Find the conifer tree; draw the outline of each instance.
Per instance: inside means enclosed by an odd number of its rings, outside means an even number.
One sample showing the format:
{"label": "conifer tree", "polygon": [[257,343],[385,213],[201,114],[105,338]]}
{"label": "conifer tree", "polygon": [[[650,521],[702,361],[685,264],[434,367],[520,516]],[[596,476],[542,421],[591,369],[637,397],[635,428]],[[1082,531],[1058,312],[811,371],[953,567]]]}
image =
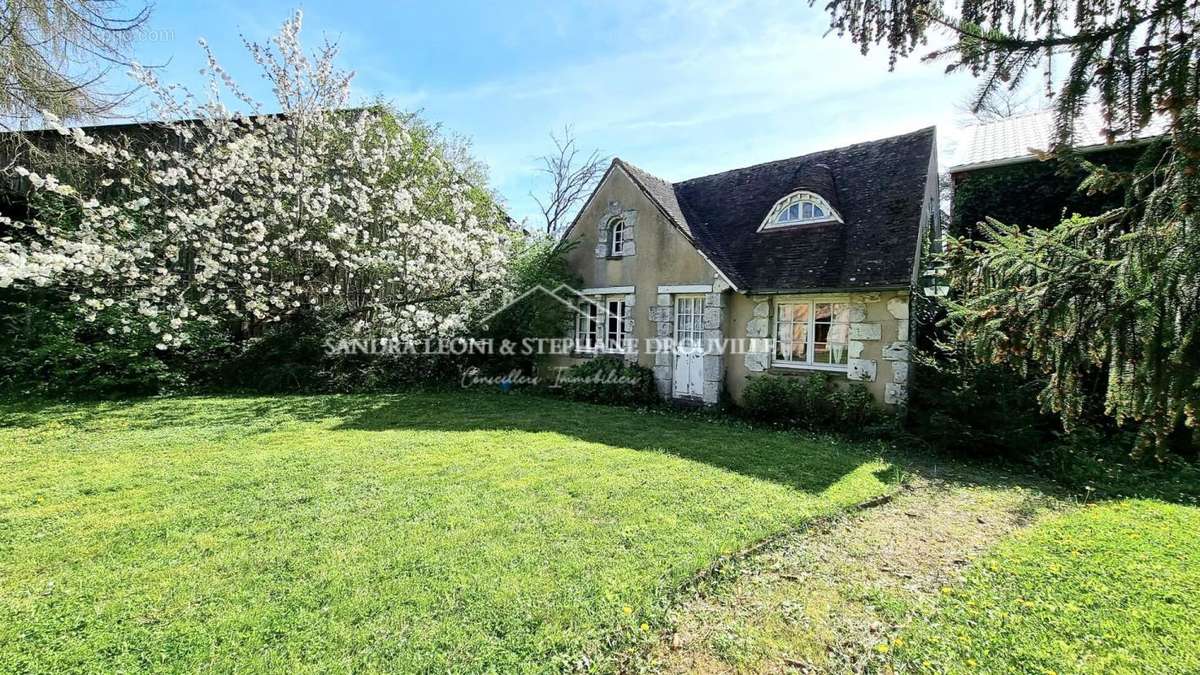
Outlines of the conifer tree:
{"label": "conifer tree", "polygon": [[[1124,206],[1096,217],[1072,217],[1050,230],[1022,228],[1019,223],[986,222],[980,241],[950,241],[947,255],[956,296],[949,306],[958,339],[980,358],[1039,369],[1050,376],[1042,403],[1062,415],[1068,429],[1080,420],[1090,399],[1102,398],[1105,412],[1119,422],[1138,424],[1141,450],[1165,451],[1166,439],[1181,428],[1190,429],[1194,441],[1200,441],[1200,206],[1200,33],[1200,0],[957,0],[829,0],[832,31],[849,37],[865,51],[878,46],[888,49],[893,63],[922,49],[932,31],[949,32],[951,43],[924,56],[948,62],[947,71],[967,70],[981,82],[974,103],[980,108],[998,91],[1017,88],[1030,77],[1042,77],[1055,109],[1055,134],[1050,153],[1068,165],[1091,169],[1081,189],[1092,191],[1121,190]],[[1118,173],[1090,163],[1072,150],[1077,120],[1093,105],[1101,111],[1109,141],[1158,135],[1134,170]]]}

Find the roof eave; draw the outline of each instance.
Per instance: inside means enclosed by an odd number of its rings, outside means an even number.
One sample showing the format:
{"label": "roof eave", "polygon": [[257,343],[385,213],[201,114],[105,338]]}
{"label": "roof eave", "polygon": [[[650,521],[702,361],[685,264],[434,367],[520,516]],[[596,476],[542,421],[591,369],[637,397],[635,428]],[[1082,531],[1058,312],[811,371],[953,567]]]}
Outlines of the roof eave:
{"label": "roof eave", "polygon": [[[1022,156],[1003,158],[981,162],[961,164],[949,167],[946,172],[953,174],[1030,162],[1041,161],[1035,155],[1022,155]],[[1154,141],[1158,136],[1117,142],[1111,144],[1105,143],[1079,147],[1074,149],[1081,153],[1093,153],[1107,150],[1120,149],[1147,144]]]}
{"label": "roof eave", "polygon": [[908,283],[895,283],[895,284],[860,286],[838,287],[783,288],[745,288],[742,292],[748,295],[817,294],[846,293],[865,293],[881,291],[910,290],[912,285]]}

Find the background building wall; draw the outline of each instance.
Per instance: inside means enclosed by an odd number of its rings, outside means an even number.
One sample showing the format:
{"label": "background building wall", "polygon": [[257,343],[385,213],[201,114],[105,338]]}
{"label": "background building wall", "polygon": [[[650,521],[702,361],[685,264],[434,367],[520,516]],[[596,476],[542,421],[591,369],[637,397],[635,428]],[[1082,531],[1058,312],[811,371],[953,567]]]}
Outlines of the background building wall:
{"label": "background building wall", "polygon": [[[956,236],[977,237],[976,224],[989,216],[1003,223],[1044,228],[1052,227],[1062,220],[1064,214],[1096,215],[1122,205],[1123,195],[1119,192],[1089,195],[1078,188],[1088,173],[1083,169],[1066,166],[1059,160],[1039,161],[1032,158],[1018,163],[952,172],[953,192],[949,232]],[[1086,159],[1119,171],[1129,170],[1148,149],[1144,144],[1130,147],[1086,153]]]}

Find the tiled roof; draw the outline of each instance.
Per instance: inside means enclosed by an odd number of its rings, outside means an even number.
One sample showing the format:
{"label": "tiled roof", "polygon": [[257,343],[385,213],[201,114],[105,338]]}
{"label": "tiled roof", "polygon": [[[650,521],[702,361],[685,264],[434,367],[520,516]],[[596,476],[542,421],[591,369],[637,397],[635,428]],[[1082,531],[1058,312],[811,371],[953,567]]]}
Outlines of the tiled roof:
{"label": "tiled roof", "polygon": [[[1054,138],[1054,110],[1043,110],[996,121],[974,125],[967,129],[949,171],[953,172],[990,165],[1013,162],[1033,157],[1033,150],[1048,151]],[[1093,109],[1076,119],[1074,134],[1074,146],[1078,149],[1087,149],[1106,145],[1108,141],[1105,131],[1107,126],[1097,109]],[[1162,133],[1160,125],[1151,125],[1141,136],[1148,137]],[[1117,136],[1117,142],[1134,140],[1129,134]]]}
{"label": "tiled roof", "polygon": [[625,169],[630,175],[649,196],[661,206],[671,220],[685,232],[688,236],[694,240],[695,234],[689,227],[678,202],[673,186],[670,182],[652,175],[629,163],[617,158],[615,162]]}
{"label": "tiled roof", "polygon": [[[694,243],[741,290],[814,290],[904,286],[910,284],[931,157],[934,151],[935,130],[931,127],[913,133],[729,171],[671,184],[620,160],[616,160]],[[757,232],[763,220],[776,201],[797,190],[809,190],[825,198],[840,214],[845,222],[795,226]]]}

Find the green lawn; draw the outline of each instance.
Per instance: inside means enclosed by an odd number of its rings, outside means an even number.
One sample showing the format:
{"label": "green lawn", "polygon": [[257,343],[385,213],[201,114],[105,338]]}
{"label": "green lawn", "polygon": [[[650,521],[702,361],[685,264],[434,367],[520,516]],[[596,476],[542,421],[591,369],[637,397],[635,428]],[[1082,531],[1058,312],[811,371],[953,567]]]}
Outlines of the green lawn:
{"label": "green lawn", "polygon": [[931,615],[915,623],[913,632],[893,650],[900,672],[1075,673],[1200,673],[1200,508],[1134,500],[1081,508],[1041,523],[1006,542],[973,566],[964,583],[942,589],[943,597]]}
{"label": "green lawn", "polygon": [[887,491],[888,467],[858,446],[654,414],[519,396],[459,393],[359,397],[195,398],[116,404],[42,406],[18,401],[0,405],[0,671],[127,670],[541,670],[569,666],[651,638],[677,585],[723,553]]}

